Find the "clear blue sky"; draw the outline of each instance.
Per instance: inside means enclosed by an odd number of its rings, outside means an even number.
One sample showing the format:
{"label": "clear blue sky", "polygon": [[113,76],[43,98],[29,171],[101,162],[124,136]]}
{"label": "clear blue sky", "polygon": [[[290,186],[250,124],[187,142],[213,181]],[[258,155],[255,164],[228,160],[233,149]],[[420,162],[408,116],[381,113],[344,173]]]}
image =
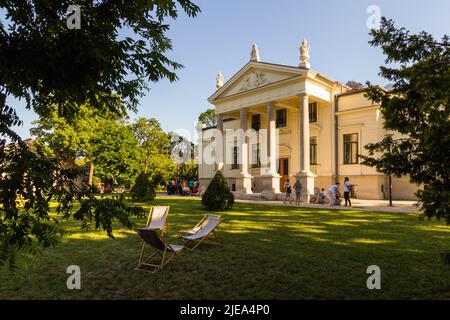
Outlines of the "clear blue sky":
{"label": "clear blue sky", "polygon": [[[129,114],[132,119],[140,116],[157,118],[166,131],[183,128],[192,130],[195,121],[200,113],[210,107],[206,99],[215,91],[215,77],[220,70],[226,81],[248,61],[252,43],[256,42],[259,48],[261,61],[292,65],[298,65],[299,47],[302,39],[306,38],[310,42],[311,68],[339,81],[356,80],[362,82],[368,80],[375,83],[387,84],[377,76],[379,64],[383,64],[384,59],[379,49],[370,46],[366,21],[369,16],[366,12],[368,6],[373,4],[379,6],[382,15],[395,20],[399,26],[403,26],[415,33],[424,29],[439,38],[445,33],[450,34],[450,0],[369,0],[347,0],[343,1],[329,0],[307,1],[303,0],[192,0],[202,8],[201,14],[194,19],[183,16],[174,22],[168,35],[173,40],[174,49],[169,56],[186,67],[178,73],[179,81],[175,83],[164,81],[151,85],[151,89],[141,101],[138,114]],[[23,138],[29,137],[31,122],[36,118],[32,111],[26,111],[21,102],[12,101],[25,123],[18,131]]]}

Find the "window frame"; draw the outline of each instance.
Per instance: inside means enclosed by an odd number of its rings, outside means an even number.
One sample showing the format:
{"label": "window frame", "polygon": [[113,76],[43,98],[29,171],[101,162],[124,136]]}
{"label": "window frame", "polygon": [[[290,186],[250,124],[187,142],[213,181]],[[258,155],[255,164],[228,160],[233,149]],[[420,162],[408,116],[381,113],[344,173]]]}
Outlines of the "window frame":
{"label": "window frame", "polygon": [[[318,106],[317,102],[312,102],[308,104],[308,111],[309,123],[317,123],[318,121]],[[313,110],[314,112],[314,113],[312,112]],[[314,114],[314,119],[313,117]]]}
{"label": "window frame", "polygon": [[239,148],[238,146],[234,146],[232,150],[233,154],[233,161],[231,165],[231,169],[233,170],[238,169],[240,168],[239,161]]}
{"label": "window frame", "polygon": [[[259,131],[261,128],[261,114],[253,114],[251,117],[251,128],[255,130],[255,131]],[[258,124],[257,128],[255,128],[255,124],[254,119],[258,119],[257,124]]]}
{"label": "window frame", "polygon": [[[314,137],[310,137],[310,165],[317,165],[318,163],[318,152],[317,154],[318,148],[318,139],[315,135]],[[314,141],[314,143],[311,142]],[[313,156],[314,154],[314,158]]]}
{"label": "window frame", "polygon": [[[356,132],[352,132],[354,133],[349,133],[343,134],[343,164],[347,165],[358,164],[359,164],[359,134]],[[356,139],[353,140],[352,136],[356,136]],[[351,137],[347,140],[346,141],[346,137]],[[348,150],[349,154],[346,154]]]}
{"label": "window frame", "polygon": [[[252,144],[252,159],[251,167],[254,168],[261,168],[261,164],[260,149],[260,143],[254,143],[256,144]],[[255,150],[256,151],[256,163],[253,163],[255,157],[254,157]],[[256,150],[253,149],[256,145]]]}
{"label": "window frame", "polygon": [[[276,128],[286,128],[287,126],[287,109],[285,108],[281,108],[283,109],[277,109],[276,112]],[[281,113],[284,114],[284,121],[285,122],[281,123],[282,118],[279,117],[280,112]]]}

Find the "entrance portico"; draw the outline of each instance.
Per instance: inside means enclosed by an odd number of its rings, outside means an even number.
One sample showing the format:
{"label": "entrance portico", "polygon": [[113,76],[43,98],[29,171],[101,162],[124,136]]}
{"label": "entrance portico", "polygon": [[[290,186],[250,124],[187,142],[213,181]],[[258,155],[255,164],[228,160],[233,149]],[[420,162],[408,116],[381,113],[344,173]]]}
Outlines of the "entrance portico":
{"label": "entrance portico", "polygon": [[[280,149],[283,157],[289,158],[289,174],[292,186],[298,179],[302,185],[302,196],[304,201],[308,201],[310,196],[314,194],[314,176],[310,167],[310,137],[309,104],[315,102],[321,108],[332,108],[332,91],[335,83],[323,76],[309,69],[309,63],[294,67],[259,62],[259,53],[252,52],[252,58],[240,71],[224,84],[220,73],[217,83],[218,90],[207,100],[215,106],[218,121],[217,129],[223,133],[223,141],[216,140],[216,153],[223,159],[231,159],[232,157],[222,157],[222,153],[227,154],[237,151],[239,162],[239,174],[234,174],[236,197],[245,199],[254,192],[260,193],[263,198],[273,200],[281,197],[279,167]],[[227,119],[235,119],[233,128],[239,132],[237,140],[235,135],[230,137],[225,131],[223,121]],[[231,166],[218,165],[218,170],[227,171],[236,170],[236,163]]]}

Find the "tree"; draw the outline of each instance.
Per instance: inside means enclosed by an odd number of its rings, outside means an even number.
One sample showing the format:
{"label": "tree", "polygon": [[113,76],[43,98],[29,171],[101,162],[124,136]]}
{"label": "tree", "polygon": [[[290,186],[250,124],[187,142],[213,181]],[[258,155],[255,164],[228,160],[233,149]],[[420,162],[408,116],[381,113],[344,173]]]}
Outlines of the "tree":
{"label": "tree", "polygon": [[233,206],[234,202],[234,195],[230,190],[228,185],[221,171],[217,171],[214,177],[211,181],[202,197],[202,203],[207,210],[221,211],[229,209]]}
{"label": "tree", "polygon": [[93,185],[94,168],[93,139],[96,138],[99,131],[105,123],[110,120],[121,120],[125,115],[125,110],[119,115],[108,112],[104,113],[100,113],[86,105],[79,106],[79,111],[73,118],[71,122],[58,114],[55,108],[47,115],[32,123],[36,126],[31,129],[31,134],[37,137],[35,143],[40,144],[46,151],[48,155],[53,155],[64,162],[72,164],[75,160],[84,159],[90,166],[88,182],[89,187]]}
{"label": "tree", "polygon": [[[140,97],[148,87],[147,82],[168,78],[171,82],[177,79],[175,71],[183,66],[165,56],[173,46],[166,34],[169,29],[166,19],[176,19],[180,9],[190,16],[195,16],[201,10],[189,0],[121,1],[60,0],[56,1],[0,1],[0,7],[7,18],[0,25],[0,164],[2,173],[0,177],[0,264],[7,262],[13,267],[18,256],[35,250],[37,246],[48,246],[56,243],[57,235],[50,222],[49,202],[55,198],[58,202],[57,213],[69,218],[74,200],[80,201],[81,205],[74,218],[83,221],[82,226],[88,226],[91,220],[95,220],[95,226],[105,230],[112,237],[112,220],[117,219],[129,228],[133,225],[128,218],[129,214],[140,214],[140,209],[127,206],[119,199],[99,199],[90,194],[80,194],[70,186],[75,173],[66,171],[58,159],[47,155],[37,147],[33,148],[24,143],[11,127],[22,123],[14,109],[6,103],[8,97],[21,99],[42,118],[54,111],[55,105],[57,114],[71,123],[82,105],[89,104],[89,109],[120,114],[122,105],[131,110],[135,110]],[[83,23],[80,30],[69,30],[66,25],[66,11],[69,5],[80,5]],[[119,30],[128,30],[124,38],[119,34]],[[7,147],[7,138],[12,141],[13,147]],[[23,208],[18,205],[22,200]]]}
{"label": "tree", "polygon": [[96,136],[92,141],[92,148],[93,160],[96,167],[96,173],[107,186],[107,190],[111,190],[112,186],[119,186],[128,185],[132,183],[139,172],[140,156],[140,152],[138,148],[138,142],[134,136],[130,125],[127,125],[121,121],[109,120],[104,120]]}
{"label": "tree", "polygon": [[367,94],[369,98],[380,104],[380,109],[384,119],[384,128],[400,133],[401,138],[397,139],[388,136],[380,142],[366,145],[369,155],[363,157],[363,164],[376,167],[378,171],[397,176],[409,176],[411,182],[425,186],[416,193],[425,217],[443,219],[450,224],[450,168],[449,163],[450,133],[450,43],[447,34],[439,42],[426,32],[411,34],[405,28],[396,28],[393,21],[382,18],[380,30],[371,30],[372,39],[370,45],[381,47],[386,57],[386,64],[395,64],[391,66],[380,66],[380,75],[393,83],[392,90],[387,91],[372,85]]}
{"label": "tree", "polygon": [[217,118],[215,114],[215,109],[211,108],[201,113],[198,119],[201,122],[206,125],[207,128],[214,127],[217,125]]}
{"label": "tree", "polygon": [[171,146],[169,134],[163,131],[158,120],[154,118],[149,119],[143,118],[139,118],[133,125],[133,132],[139,143],[141,154],[141,165],[144,172],[149,174],[152,181],[156,185],[169,178],[175,173],[175,165],[170,158]]}
{"label": "tree", "polygon": [[150,175],[144,172],[142,172],[137,178],[134,185],[133,186],[130,191],[131,194],[133,199],[139,201],[152,201],[155,197],[155,188],[153,183],[152,183]]}

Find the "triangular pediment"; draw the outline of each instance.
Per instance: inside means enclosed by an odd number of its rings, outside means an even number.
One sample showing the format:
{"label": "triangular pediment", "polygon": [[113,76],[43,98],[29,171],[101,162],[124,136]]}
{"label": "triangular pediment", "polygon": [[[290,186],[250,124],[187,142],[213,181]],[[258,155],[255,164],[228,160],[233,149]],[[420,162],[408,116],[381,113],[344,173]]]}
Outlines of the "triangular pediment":
{"label": "triangular pediment", "polygon": [[242,93],[273,84],[281,81],[300,76],[305,75],[307,70],[300,68],[272,64],[259,62],[250,62],[245,66],[220,88],[208,99],[212,103],[216,100]]}

